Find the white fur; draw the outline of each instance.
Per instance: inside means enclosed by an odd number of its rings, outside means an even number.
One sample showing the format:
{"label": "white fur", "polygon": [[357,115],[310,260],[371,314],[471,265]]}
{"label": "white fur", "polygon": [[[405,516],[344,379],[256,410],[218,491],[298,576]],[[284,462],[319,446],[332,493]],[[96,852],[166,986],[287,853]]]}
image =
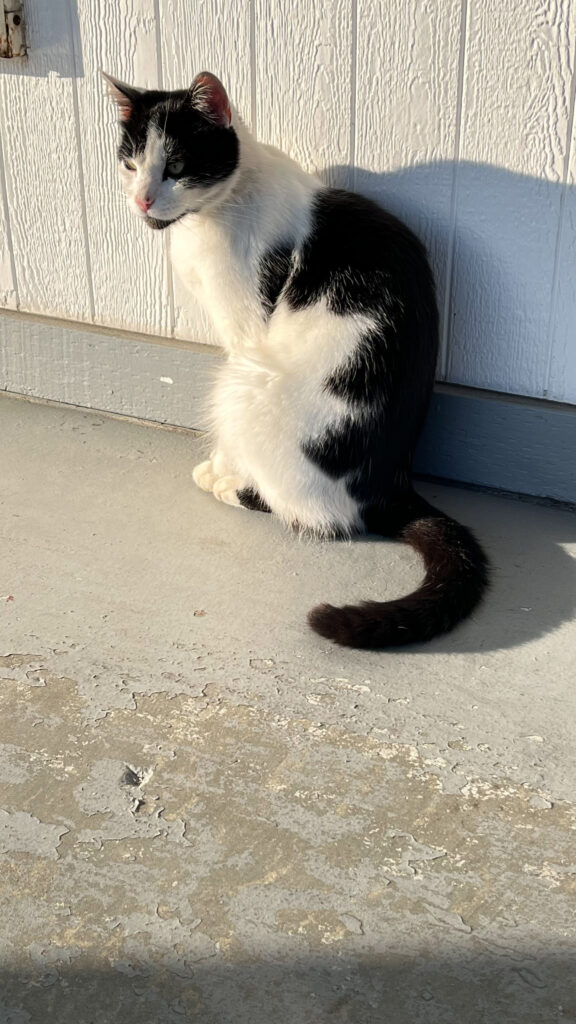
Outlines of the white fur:
{"label": "white fur", "polygon": [[[301,442],[320,437],[326,429],[352,414],[344,401],[326,392],[323,385],[325,378],[351,355],[361,335],[374,324],[369,317],[331,314],[325,300],[295,312],[280,299],[272,316],[267,321],[258,292],[258,269],[261,256],[274,245],[287,244],[297,249],[310,230],[312,202],[321,184],[280,151],[256,143],[233,112],[233,124],[240,140],[240,165],[234,177],[218,194],[203,189],[203,207],[172,226],[172,261],[179,276],[210,314],[228,355],[213,394],[213,416],[218,451],[193,472],[196,483],[222,500],[237,504],[236,490],[246,486],[253,486],[281,519],[323,533],[336,528],[349,533],[359,525],[358,505],[348,494],[344,479],[335,480],[323,473],[302,453]],[[161,137],[150,138],[129,195],[135,212],[141,215],[133,200],[148,189],[154,189],[155,201],[149,212],[160,219],[180,216],[180,204],[200,202],[197,196],[179,197],[175,182],[161,182],[165,159]]]}

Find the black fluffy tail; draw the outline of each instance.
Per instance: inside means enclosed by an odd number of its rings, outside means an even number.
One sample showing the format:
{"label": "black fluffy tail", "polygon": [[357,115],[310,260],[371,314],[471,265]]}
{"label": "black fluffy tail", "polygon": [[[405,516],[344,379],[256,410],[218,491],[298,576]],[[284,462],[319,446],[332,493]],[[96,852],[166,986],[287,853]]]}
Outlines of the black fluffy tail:
{"label": "black fluffy tail", "polygon": [[309,623],[317,633],[344,646],[377,649],[427,641],[439,634],[449,631],[470,614],[480,601],[488,583],[489,567],[484,552],[470,531],[435,508],[413,491],[392,498],[385,506],[367,509],[365,516],[366,530],[409,543],[422,555],[427,573],[420,588],[406,597],[384,603],[371,601],[355,606],[336,607],[326,604],[315,607],[309,614]]}

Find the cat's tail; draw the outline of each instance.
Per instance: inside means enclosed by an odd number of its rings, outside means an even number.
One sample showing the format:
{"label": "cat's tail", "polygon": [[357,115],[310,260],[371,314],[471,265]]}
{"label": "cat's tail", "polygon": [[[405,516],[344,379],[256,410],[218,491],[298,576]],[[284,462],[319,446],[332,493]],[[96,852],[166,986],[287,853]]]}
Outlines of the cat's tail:
{"label": "cat's tail", "polygon": [[452,629],[472,612],[481,600],[489,580],[489,564],[484,552],[470,531],[431,505],[412,491],[394,497],[383,507],[372,507],[364,513],[367,531],[404,541],[414,547],[423,557],[426,573],[423,583],[416,591],[400,599],[384,602],[367,601],[355,606],[335,607],[326,603],[313,608],[308,617],[311,627],[322,636],[348,647],[380,649],[425,641]]}

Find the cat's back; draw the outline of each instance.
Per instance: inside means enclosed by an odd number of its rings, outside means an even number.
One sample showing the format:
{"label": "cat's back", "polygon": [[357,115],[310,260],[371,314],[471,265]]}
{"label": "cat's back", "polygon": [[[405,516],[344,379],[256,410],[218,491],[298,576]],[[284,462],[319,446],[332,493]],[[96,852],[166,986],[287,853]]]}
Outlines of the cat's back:
{"label": "cat's back", "polygon": [[382,249],[383,243],[413,249],[415,254],[424,255],[423,245],[405,223],[386,209],[378,202],[362,194],[339,188],[323,187],[316,192],[313,204],[313,231],[308,241],[316,246],[327,246],[326,251],[340,256],[346,251],[360,260],[366,259],[371,263],[385,260],[386,249]]}
{"label": "cat's back", "polygon": [[317,191],[312,202],[309,233],[300,251],[298,262],[285,296],[293,306],[314,302],[326,294],[334,311],[339,313],[356,312],[359,307],[376,311],[380,308],[385,293],[402,301],[417,294],[420,300],[434,304],[434,288],[432,275],[424,246],[407,225],[370,198],[346,190],[323,187]]}

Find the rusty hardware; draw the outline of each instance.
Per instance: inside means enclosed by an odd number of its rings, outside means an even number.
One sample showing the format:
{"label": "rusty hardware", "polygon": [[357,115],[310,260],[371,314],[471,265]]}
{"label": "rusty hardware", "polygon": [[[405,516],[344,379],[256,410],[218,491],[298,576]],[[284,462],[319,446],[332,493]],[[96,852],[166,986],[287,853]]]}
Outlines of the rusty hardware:
{"label": "rusty hardware", "polygon": [[22,57],[26,56],[27,51],[25,35],[22,0],[0,0],[0,57],[5,58]]}

